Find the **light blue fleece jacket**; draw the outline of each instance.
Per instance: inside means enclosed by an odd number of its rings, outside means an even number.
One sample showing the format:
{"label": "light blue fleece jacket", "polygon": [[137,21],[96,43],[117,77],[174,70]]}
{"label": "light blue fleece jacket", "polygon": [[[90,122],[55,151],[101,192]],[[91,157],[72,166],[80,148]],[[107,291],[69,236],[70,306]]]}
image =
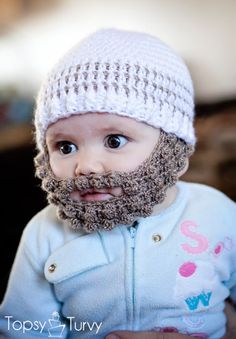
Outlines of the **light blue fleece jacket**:
{"label": "light blue fleece jacket", "polygon": [[236,301],[236,204],[219,191],[204,185],[179,182],[177,198],[174,203],[158,215],[139,219],[136,225],[130,227],[118,226],[111,231],[101,231],[91,234],[73,231],[66,223],[57,219],[55,206],[47,206],[31,220],[24,231],[11,273],[6,294],[0,309],[0,337],[16,339],[21,338],[57,337],[64,338],[103,338],[110,332],[116,330],[147,330],[163,331],[170,326],[172,330],[211,339],[220,339],[225,332],[224,300],[230,295]]}

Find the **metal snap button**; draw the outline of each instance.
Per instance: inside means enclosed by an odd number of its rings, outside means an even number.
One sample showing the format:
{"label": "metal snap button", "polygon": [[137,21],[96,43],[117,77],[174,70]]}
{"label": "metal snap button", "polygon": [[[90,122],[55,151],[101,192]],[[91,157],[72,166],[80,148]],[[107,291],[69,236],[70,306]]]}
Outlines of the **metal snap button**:
{"label": "metal snap button", "polygon": [[153,234],[152,237],[153,241],[156,242],[160,242],[162,238],[161,235],[157,234]]}
{"label": "metal snap button", "polygon": [[49,272],[52,273],[54,272],[56,268],[56,264],[54,263],[55,264],[51,264],[48,269]]}

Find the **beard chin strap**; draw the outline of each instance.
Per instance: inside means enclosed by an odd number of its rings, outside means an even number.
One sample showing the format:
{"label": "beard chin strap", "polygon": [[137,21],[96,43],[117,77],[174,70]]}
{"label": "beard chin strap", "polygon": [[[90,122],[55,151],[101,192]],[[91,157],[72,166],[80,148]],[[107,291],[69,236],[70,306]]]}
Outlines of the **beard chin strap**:
{"label": "beard chin strap", "polygon": [[[157,144],[149,157],[139,166],[134,170],[130,172],[117,172],[101,174],[94,174],[61,180],[55,177],[50,167],[49,160],[49,156],[47,152],[39,153],[35,159],[36,174],[42,181],[42,187],[47,193],[48,202],[58,206],[58,214],[59,218],[68,220],[73,229],[82,229],[88,233],[101,229],[106,230],[110,230],[119,224],[128,225],[132,224],[137,218],[150,216],[155,205],[163,202],[166,196],[166,190],[177,182],[179,173],[184,169],[187,158],[190,157],[194,150],[193,146],[178,138],[172,134],[168,134],[162,130]],[[96,189],[113,188],[115,187],[121,187],[123,192],[121,196],[104,201],[87,202],[81,201],[74,201],[69,195],[74,191],[81,191],[89,189]]]}

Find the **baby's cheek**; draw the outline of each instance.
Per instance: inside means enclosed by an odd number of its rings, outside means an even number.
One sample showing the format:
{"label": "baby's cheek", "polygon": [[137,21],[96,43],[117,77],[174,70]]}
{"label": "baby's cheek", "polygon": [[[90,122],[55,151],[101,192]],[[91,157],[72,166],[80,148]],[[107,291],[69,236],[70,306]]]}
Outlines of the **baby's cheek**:
{"label": "baby's cheek", "polygon": [[73,164],[67,159],[60,160],[56,157],[52,157],[54,156],[50,157],[50,166],[53,173],[58,179],[67,179],[72,178],[75,176],[74,173]]}
{"label": "baby's cheek", "polygon": [[114,171],[123,172],[128,173],[134,170],[144,162],[145,158],[146,157],[141,157],[140,155],[128,154],[130,155],[124,158],[120,158],[119,161],[115,162],[114,162],[110,165],[112,166],[111,170]]}

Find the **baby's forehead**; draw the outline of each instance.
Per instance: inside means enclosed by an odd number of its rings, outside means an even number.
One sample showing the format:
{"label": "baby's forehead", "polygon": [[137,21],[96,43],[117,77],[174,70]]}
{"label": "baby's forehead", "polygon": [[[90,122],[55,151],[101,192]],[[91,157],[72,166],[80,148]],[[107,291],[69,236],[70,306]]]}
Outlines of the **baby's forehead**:
{"label": "baby's forehead", "polygon": [[62,132],[66,131],[81,130],[88,130],[95,131],[97,130],[105,132],[111,130],[116,130],[122,132],[137,131],[148,129],[154,129],[158,131],[160,129],[149,125],[145,122],[121,114],[105,112],[88,112],[82,113],[72,114],[65,118],[59,119],[50,125],[47,131],[47,134],[53,131]]}

